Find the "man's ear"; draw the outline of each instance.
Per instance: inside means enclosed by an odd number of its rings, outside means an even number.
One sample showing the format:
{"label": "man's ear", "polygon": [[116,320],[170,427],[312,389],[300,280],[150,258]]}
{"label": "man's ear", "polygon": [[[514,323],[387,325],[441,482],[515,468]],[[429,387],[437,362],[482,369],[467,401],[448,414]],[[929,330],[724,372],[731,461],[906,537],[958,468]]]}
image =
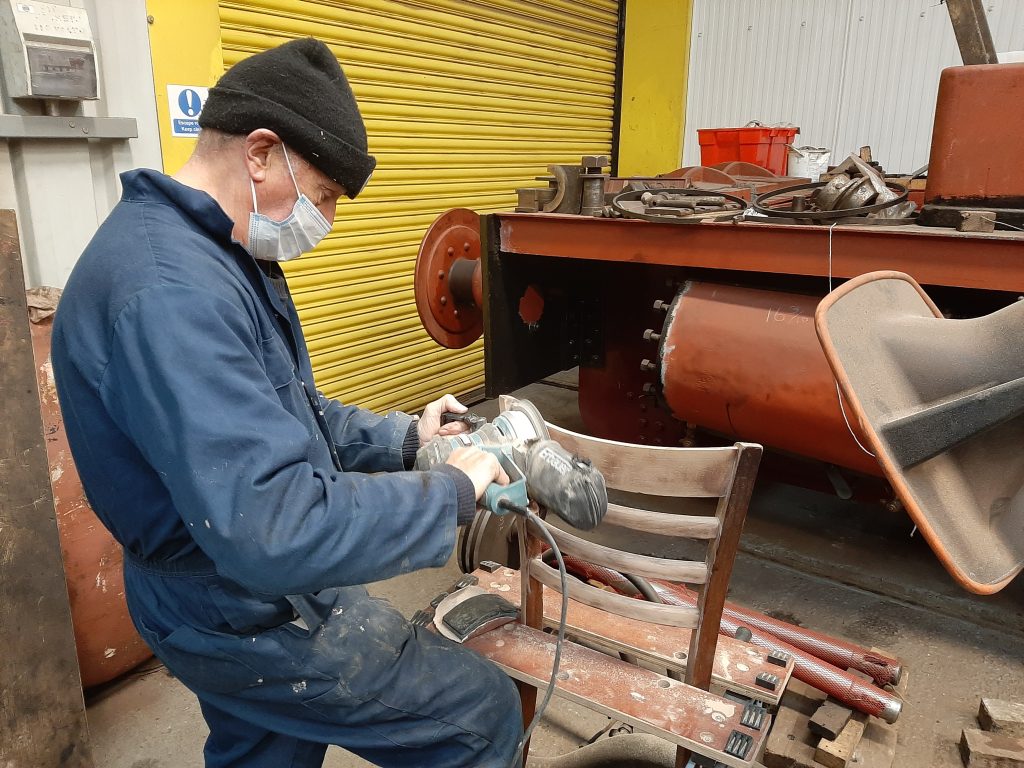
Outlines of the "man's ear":
{"label": "man's ear", "polygon": [[256,182],[265,181],[269,167],[271,156],[281,144],[281,140],[276,133],[268,129],[257,129],[246,136],[244,143],[244,161],[251,179]]}

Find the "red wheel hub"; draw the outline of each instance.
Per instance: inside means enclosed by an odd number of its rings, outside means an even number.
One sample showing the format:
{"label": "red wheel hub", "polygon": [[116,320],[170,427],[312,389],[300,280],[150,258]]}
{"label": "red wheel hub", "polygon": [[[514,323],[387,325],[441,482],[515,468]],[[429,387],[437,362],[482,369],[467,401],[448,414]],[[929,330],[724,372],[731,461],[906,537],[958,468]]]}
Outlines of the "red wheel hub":
{"label": "red wheel hub", "polygon": [[451,349],[464,348],[478,339],[483,331],[481,272],[480,258],[481,252],[479,215],[472,211],[460,208],[448,211],[435,220],[426,233],[420,247],[415,269],[415,295],[418,314],[425,329],[438,344]]}

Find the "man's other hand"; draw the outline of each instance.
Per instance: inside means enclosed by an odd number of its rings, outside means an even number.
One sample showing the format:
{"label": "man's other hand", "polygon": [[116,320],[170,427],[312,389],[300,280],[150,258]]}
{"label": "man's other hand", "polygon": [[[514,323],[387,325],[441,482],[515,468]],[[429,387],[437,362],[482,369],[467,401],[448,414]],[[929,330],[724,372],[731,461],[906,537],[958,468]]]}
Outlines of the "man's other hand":
{"label": "man's other hand", "polygon": [[510,479],[494,455],[474,447],[461,447],[452,452],[446,463],[459,469],[467,475],[473,484],[478,501],[491,483],[496,482],[500,485],[508,485]]}
{"label": "man's other hand", "polygon": [[455,422],[442,426],[441,421],[442,415],[449,412],[460,414],[465,413],[468,409],[463,405],[451,394],[447,394],[426,406],[417,424],[417,428],[420,446],[424,446],[432,439],[437,436],[449,436],[468,431],[468,426],[462,422]]}

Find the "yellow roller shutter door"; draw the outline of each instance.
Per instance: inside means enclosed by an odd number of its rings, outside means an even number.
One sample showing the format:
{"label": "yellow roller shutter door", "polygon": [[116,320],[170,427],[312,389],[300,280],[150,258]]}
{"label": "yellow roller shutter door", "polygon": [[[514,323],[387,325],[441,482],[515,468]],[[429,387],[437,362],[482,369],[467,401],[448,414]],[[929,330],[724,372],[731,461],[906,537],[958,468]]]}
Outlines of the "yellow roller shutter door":
{"label": "yellow roller shutter door", "polygon": [[444,391],[465,393],[483,385],[482,342],[460,351],[441,350],[421,329],[413,301],[412,276],[417,248],[427,227],[441,212],[459,206],[482,212],[511,209],[515,204],[515,187],[533,185],[549,163],[575,163],[584,154],[611,153],[618,7],[616,0],[336,0],[252,0],[219,3],[224,66],[295,37],[314,36],[328,44],[343,64],[360,104],[378,166],[370,185],[357,201],[340,202],[332,233],[313,253],[286,265],[320,387],[329,396],[378,410],[415,410]]}

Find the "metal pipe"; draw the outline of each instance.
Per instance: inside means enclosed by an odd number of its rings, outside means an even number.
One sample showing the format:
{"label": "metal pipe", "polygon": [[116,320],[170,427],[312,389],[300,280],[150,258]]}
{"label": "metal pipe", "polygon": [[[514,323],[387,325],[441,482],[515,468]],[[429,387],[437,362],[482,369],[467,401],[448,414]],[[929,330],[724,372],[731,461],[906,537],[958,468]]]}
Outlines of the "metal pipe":
{"label": "metal pipe", "polygon": [[[727,604],[719,629],[720,634],[734,638],[738,630],[745,628],[751,632],[750,642],[769,651],[777,651],[790,654],[794,660],[794,676],[806,683],[827,693],[843,703],[864,713],[879,717],[891,723],[896,721],[902,709],[902,701],[894,694],[871,685],[840,668],[815,656],[813,652],[788,643],[738,615],[734,604]],[[644,599],[644,591],[623,575],[611,569],[596,565],[571,555],[564,555],[566,568],[590,579],[606,584],[622,594]],[[693,607],[697,607],[697,594],[680,585],[656,581],[650,584],[662,603]],[[857,648],[837,639],[809,633],[822,640],[817,647],[827,649],[830,643],[838,647]],[[757,619],[759,615],[754,612],[747,612]],[[782,622],[775,622],[785,627]]]}
{"label": "metal pipe", "polygon": [[660,345],[660,373],[664,398],[677,418],[729,436],[761,442],[768,446],[880,476],[880,465],[858,445],[851,432],[859,426],[844,419],[835,380],[816,335],[813,318],[820,297],[700,282],[689,282],[678,292],[667,317]]}
{"label": "metal pipe", "polygon": [[[786,653],[793,657],[794,663],[793,675],[798,679],[826,693],[842,703],[863,713],[878,717],[889,723],[895,723],[902,711],[902,702],[897,695],[877,687],[766,632],[756,631],[733,617],[723,614],[719,631],[721,635],[734,636],[743,626],[751,631],[751,643],[767,650]],[[653,585],[666,604],[697,607],[697,596],[680,585],[654,581]]]}

